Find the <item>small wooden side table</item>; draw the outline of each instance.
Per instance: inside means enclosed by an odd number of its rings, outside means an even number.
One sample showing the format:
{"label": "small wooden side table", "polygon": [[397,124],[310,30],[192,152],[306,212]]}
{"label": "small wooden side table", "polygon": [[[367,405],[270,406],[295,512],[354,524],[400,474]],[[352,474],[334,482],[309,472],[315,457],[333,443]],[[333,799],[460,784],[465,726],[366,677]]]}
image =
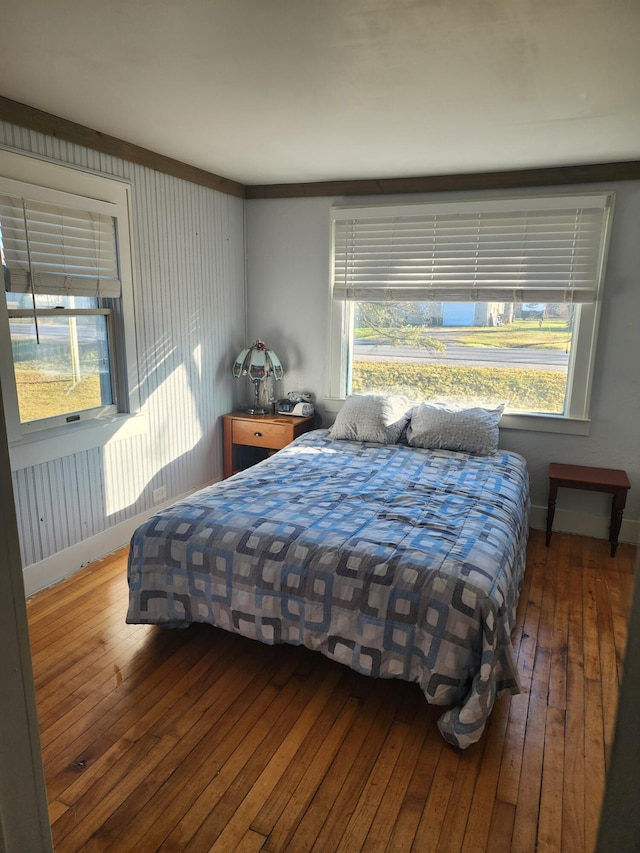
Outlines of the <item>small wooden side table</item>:
{"label": "small wooden side table", "polygon": [[609,532],[609,540],[611,547],[610,556],[615,556],[626,499],[630,484],[625,470],[601,468],[557,463],[549,463],[549,489],[546,531],[546,545],[549,547],[557,496],[558,487],[604,492],[612,495],[612,502]]}
{"label": "small wooden side table", "polygon": [[[241,411],[237,411],[223,415],[224,439],[223,479],[239,471],[283,448],[300,435],[314,428],[315,416],[301,417],[285,415],[251,415]],[[254,459],[242,460],[242,450],[248,448],[258,452]]]}

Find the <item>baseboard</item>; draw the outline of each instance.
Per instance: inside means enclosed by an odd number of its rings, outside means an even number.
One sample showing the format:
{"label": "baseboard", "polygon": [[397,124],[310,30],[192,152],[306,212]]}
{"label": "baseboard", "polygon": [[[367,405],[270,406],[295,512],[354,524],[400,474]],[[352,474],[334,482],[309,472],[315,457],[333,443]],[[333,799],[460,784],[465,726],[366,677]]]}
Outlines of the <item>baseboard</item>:
{"label": "baseboard", "polygon": [[150,509],[110,528],[65,550],[59,552],[44,560],[23,568],[24,585],[26,595],[30,595],[74,574],[87,565],[115,551],[128,543],[137,527],[158,511],[199,490],[201,486],[182,495],[177,496],[168,501],[155,505]]}
{"label": "baseboard", "polygon": [[[578,512],[557,508],[554,516],[553,531],[562,532],[604,539],[608,539],[609,533],[609,519],[605,516]],[[623,518],[618,541],[636,545],[640,544],[640,521]],[[531,506],[530,526],[535,529],[546,530],[547,506]]]}

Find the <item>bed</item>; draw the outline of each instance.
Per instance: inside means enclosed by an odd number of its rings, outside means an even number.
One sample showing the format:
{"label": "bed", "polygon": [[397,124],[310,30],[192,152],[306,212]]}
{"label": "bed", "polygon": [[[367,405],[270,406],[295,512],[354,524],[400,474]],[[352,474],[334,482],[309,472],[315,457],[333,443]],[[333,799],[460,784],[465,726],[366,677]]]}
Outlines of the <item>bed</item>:
{"label": "bed", "polygon": [[182,627],[200,621],[267,643],[302,644],[369,676],[417,681],[429,703],[448,707],[437,723],[446,741],[462,749],[480,739],[496,696],[520,691],[511,637],[525,565],[529,501],[527,468],[521,456],[499,450],[489,455],[333,438],[325,429],[307,433],[266,461],[196,493],[149,518],[132,536],[128,567],[130,595],[127,622]]}

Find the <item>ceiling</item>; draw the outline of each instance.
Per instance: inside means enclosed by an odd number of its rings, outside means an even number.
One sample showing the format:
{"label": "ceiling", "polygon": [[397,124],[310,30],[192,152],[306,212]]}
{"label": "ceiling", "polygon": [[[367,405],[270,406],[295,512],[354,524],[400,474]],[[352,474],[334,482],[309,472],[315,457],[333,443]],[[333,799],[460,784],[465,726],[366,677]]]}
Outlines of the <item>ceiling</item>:
{"label": "ceiling", "polygon": [[0,33],[0,95],[247,185],[467,173],[640,159],[640,2],[636,0],[107,0],[11,0],[3,5]]}

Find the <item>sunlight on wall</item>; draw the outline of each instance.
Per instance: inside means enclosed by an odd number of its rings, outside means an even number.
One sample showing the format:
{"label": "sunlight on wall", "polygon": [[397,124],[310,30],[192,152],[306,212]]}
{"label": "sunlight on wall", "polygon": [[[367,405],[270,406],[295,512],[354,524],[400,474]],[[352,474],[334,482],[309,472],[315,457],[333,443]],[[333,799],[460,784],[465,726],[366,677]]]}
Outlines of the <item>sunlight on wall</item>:
{"label": "sunlight on wall", "polygon": [[192,354],[192,358],[194,366],[197,372],[198,378],[202,380],[202,345],[198,343],[195,347]]}
{"label": "sunlight on wall", "polygon": [[[167,486],[167,494],[171,497],[170,474],[171,463],[193,449],[204,435],[185,366],[180,364],[150,396],[141,411],[149,425],[149,434],[146,441],[128,442],[126,450],[120,442],[113,442],[105,447],[104,468],[105,508],[107,515],[111,516],[135,504],[146,488]],[[199,361],[197,352],[194,358]]]}

